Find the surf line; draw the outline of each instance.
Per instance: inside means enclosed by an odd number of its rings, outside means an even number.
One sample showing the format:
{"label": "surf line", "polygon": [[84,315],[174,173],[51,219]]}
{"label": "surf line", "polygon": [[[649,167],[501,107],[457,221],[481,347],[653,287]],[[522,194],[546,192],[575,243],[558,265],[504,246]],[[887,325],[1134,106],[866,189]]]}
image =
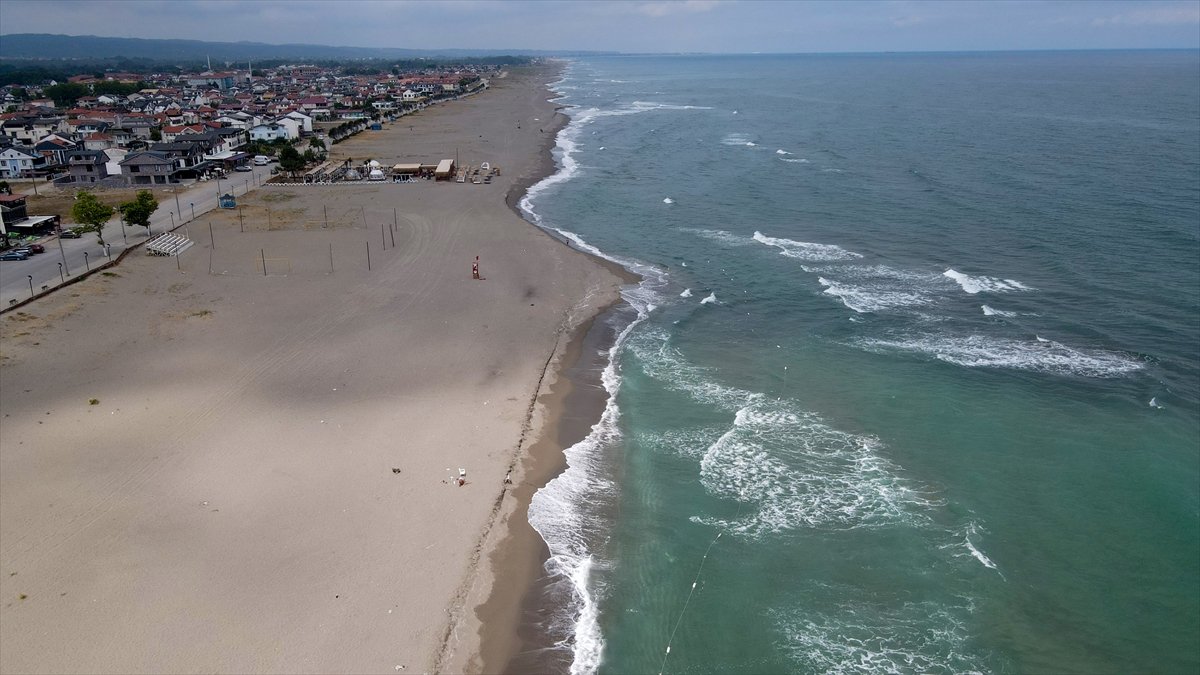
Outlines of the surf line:
{"label": "surf line", "polygon": [[[702,557],[701,561],[685,602],[666,646],[663,658],[658,675],[663,675],[665,670],[665,666],[670,654],[674,638],[681,624],[689,604],[697,588],[699,578],[712,548],[723,535],[726,532],[722,529],[710,543]],[[739,500],[738,511],[735,521],[740,515],[744,501]]]}

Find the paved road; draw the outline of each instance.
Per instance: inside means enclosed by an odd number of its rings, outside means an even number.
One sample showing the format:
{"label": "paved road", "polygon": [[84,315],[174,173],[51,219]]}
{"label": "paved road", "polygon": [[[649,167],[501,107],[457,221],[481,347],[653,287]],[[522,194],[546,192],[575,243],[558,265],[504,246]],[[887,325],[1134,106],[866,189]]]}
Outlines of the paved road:
{"label": "paved road", "polygon": [[[106,253],[99,245],[95,234],[85,234],[79,239],[61,239],[53,235],[40,241],[46,249],[45,253],[34,255],[23,261],[0,261],[0,308],[9,306],[11,301],[29,298],[31,284],[35,293],[40,293],[44,285],[52,288],[107,261]],[[176,226],[182,234],[193,217],[197,218],[218,206],[217,199],[221,192],[232,192],[238,196],[256,188],[256,184],[269,178],[272,165],[255,168],[253,172],[231,172],[228,180],[222,178],[219,189],[215,180],[199,183],[177,194],[177,198],[163,198],[151,219],[150,233],[157,234]],[[112,219],[104,229],[104,240],[109,246],[107,254],[116,257],[128,246],[136,246],[150,237],[145,228],[125,225],[123,229],[118,219]]]}

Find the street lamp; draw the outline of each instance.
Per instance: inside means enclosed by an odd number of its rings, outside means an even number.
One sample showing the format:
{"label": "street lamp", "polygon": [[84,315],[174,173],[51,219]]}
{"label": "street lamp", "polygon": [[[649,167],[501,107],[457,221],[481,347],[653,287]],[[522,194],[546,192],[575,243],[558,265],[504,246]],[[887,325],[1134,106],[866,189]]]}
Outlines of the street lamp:
{"label": "street lamp", "polygon": [[[65,253],[62,242],[61,235],[61,224],[59,227],[59,236],[57,237],[58,243],[60,249],[60,253],[63,262],[59,263],[62,267],[66,262]],[[68,266],[66,269],[67,276],[70,274]]]}
{"label": "street lamp", "polygon": [[123,243],[127,246],[127,240],[125,226],[124,213],[121,211],[119,221],[121,225],[123,239]]}
{"label": "street lamp", "polygon": [[83,254],[85,259],[85,265],[86,271],[90,271],[90,266],[88,260],[88,252],[85,251]]}
{"label": "street lamp", "polygon": [[32,275],[27,275],[28,280],[31,294],[31,298],[32,297],[34,296],[33,281]]}
{"label": "street lamp", "polygon": [[194,203],[190,202],[189,204],[191,209],[191,220],[195,219],[194,207]]}
{"label": "street lamp", "polygon": [[171,224],[172,222],[171,229],[173,230],[175,229],[174,214],[174,212],[169,212],[171,217]]}
{"label": "street lamp", "polygon": [[60,274],[60,282],[65,283],[65,277],[63,273],[63,266],[61,262],[58,263],[58,266]]}

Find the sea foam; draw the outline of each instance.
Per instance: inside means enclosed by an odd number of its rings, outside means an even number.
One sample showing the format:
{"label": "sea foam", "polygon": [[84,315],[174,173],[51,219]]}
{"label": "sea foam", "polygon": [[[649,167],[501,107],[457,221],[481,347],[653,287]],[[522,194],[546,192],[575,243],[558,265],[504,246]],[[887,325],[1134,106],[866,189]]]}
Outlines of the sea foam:
{"label": "sea foam", "polygon": [[1014,280],[983,276],[971,276],[958,272],[953,269],[947,269],[942,275],[955,281],[966,293],[975,294],[982,292],[999,293],[1003,292],[1036,290]]}
{"label": "sea foam", "polygon": [[887,284],[871,285],[853,285],[831,280],[820,276],[817,282],[826,287],[823,293],[836,297],[847,307],[859,313],[874,312],[928,304],[931,300],[927,294],[912,290],[899,290]]}
{"label": "sea foam", "polygon": [[1142,369],[1141,363],[1127,355],[1108,351],[1075,349],[1042,337],[1032,341],[974,335],[968,336],[920,335],[894,339],[859,339],[855,344],[872,351],[904,351],[925,354],[946,362],[966,367],[979,367],[1023,370],[1053,374],[1103,378],[1120,376]]}
{"label": "sea foam", "polygon": [[766,245],[779,248],[782,255],[792,258],[813,262],[848,260],[863,257],[859,254],[834,245],[796,241],[790,239],[770,237],[756,231],[753,236],[754,240]]}

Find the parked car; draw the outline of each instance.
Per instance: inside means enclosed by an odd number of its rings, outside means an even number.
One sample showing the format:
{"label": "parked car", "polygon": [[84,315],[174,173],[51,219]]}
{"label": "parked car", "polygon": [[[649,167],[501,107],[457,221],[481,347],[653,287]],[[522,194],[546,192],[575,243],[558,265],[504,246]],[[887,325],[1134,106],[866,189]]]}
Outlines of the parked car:
{"label": "parked car", "polygon": [[21,246],[16,249],[18,251],[24,251],[31,255],[36,254],[44,253],[46,249],[42,245],[34,243]]}
{"label": "parked car", "polygon": [[254,170],[251,166],[244,164],[240,164],[234,167],[234,171],[239,172],[250,172]]}
{"label": "parked car", "polygon": [[253,158],[253,163],[258,166],[265,166],[269,164],[271,159],[266,156],[262,155],[258,155]]}
{"label": "parked car", "polygon": [[60,238],[67,239],[72,239],[81,238],[82,234],[72,229],[68,229],[62,231],[59,235]]}
{"label": "parked car", "polygon": [[16,250],[11,250],[0,254],[0,261],[25,260],[29,257],[29,254]]}

